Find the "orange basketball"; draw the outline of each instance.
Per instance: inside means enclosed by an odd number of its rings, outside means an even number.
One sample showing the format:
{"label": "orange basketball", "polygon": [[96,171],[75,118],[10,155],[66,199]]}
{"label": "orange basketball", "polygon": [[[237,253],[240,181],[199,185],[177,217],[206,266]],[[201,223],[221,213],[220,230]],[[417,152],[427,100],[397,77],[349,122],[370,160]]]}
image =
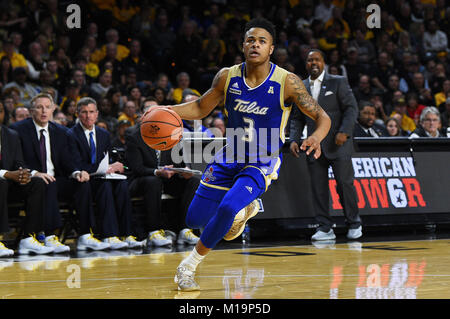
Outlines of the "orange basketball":
{"label": "orange basketball", "polygon": [[181,139],[183,131],[183,124],[181,119],[177,113],[167,108],[159,107],[153,107],[142,116],[140,129],[141,135],[145,143],[150,147],[157,150],[161,150],[161,151],[170,149],[176,145]]}

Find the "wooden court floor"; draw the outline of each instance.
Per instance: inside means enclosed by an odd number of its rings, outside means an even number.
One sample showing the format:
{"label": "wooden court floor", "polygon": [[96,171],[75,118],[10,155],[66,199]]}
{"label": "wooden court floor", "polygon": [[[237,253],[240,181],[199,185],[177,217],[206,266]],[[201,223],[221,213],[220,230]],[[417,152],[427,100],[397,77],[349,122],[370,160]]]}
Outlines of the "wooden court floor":
{"label": "wooden court floor", "polygon": [[268,246],[255,244],[246,248],[236,242],[227,249],[213,250],[198,268],[196,278],[201,288],[200,292],[179,293],[173,281],[174,272],[178,264],[191,248],[179,252],[159,251],[134,251],[94,252],[75,255],[29,256],[0,259],[0,296],[4,299],[110,299],[190,299],[194,298],[207,299],[386,299],[450,299],[450,239],[431,239],[383,242],[323,243],[314,245],[310,243]]}

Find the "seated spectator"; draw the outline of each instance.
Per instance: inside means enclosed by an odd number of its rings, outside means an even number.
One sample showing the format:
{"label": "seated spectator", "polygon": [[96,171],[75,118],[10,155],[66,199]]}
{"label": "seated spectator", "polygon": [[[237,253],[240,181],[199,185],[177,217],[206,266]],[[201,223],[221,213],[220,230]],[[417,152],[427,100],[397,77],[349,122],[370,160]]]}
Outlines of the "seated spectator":
{"label": "seated spectator", "polygon": [[446,137],[445,133],[440,129],[441,125],[440,118],[440,114],[437,108],[432,106],[424,108],[420,117],[420,121],[418,126],[413,132],[410,136],[411,138],[426,137]]}
{"label": "seated spectator", "polygon": [[67,126],[67,118],[63,111],[56,109],[53,115],[53,122],[57,123],[58,124],[63,126]]}
{"label": "seated spectator", "polygon": [[94,96],[95,99],[99,99],[105,97],[108,91],[108,90],[112,88],[112,74],[110,70],[103,70],[100,75],[97,82],[92,83],[90,87],[91,91],[90,95]]}
{"label": "seated spectator", "polygon": [[273,62],[279,66],[291,72],[295,73],[295,69],[292,63],[290,62],[288,53],[287,49],[281,47],[274,49],[273,58]]}
{"label": "seated spectator", "polygon": [[[173,99],[176,104],[182,103],[181,102],[184,89],[190,89],[194,92],[200,96],[201,95],[197,90],[190,88],[190,77],[188,73],[186,72],[182,72],[178,74],[177,74],[176,78],[177,86],[173,91]],[[158,103],[161,105],[165,105],[166,104]]]}
{"label": "seated spectator", "polygon": [[368,75],[362,75],[359,80],[359,83],[357,88],[353,89],[353,92],[357,102],[365,101],[369,101],[372,98],[373,94],[372,85],[371,87],[370,79]]}
{"label": "seated spectator", "polygon": [[117,117],[113,115],[111,107],[111,101],[107,98],[105,97],[100,100],[98,106],[99,113],[98,118],[98,122],[102,121],[106,123],[107,129],[109,132],[114,133],[118,123],[118,121]]}
{"label": "seated spectator", "polygon": [[168,96],[166,92],[163,88],[159,87],[155,87],[151,92],[151,96],[153,96],[155,97],[158,104],[161,105],[168,105],[172,104],[171,100],[168,99]]}
{"label": "seated spectator", "polygon": [[[166,237],[168,234],[159,229],[164,229],[164,224],[162,216],[161,196],[163,192],[176,196],[180,213],[177,219],[177,229],[173,229],[178,233],[177,243],[182,244],[196,244],[199,238],[193,234],[191,229],[186,228],[185,219],[188,207],[199,184],[199,178],[187,173],[176,173],[165,168],[174,167],[185,167],[184,163],[175,166],[171,157],[171,151],[157,151],[147,146],[142,139],[140,132],[140,123],[134,127],[130,128],[126,133],[126,160],[131,170],[130,183],[130,192],[132,196],[144,196],[144,205],[146,214],[145,231],[148,232],[147,244],[154,246],[167,246],[172,244],[172,240]],[[153,106],[143,109],[144,113]]]}
{"label": "seated spectator", "polygon": [[419,103],[421,104],[428,105],[434,105],[435,102],[430,89],[427,82],[424,77],[424,75],[420,72],[415,72],[413,75],[412,82],[412,86],[410,86],[408,92],[415,92],[417,95],[419,99]]}
{"label": "seated spectator", "polygon": [[[173,91],[174,89],[172,84],[169,79],[168,75],[164,73],[159,73],[156,81],[154,84],[153,89],[157,87],[159,87],[163,89],[167,98],[167,100],[172,101],[173,101]],[[153,95],[154,97],[154,94],[150,94]]]}
{"label": "seated spectator", "polygon": [[347,58],[344,64],[347,71],[347,76],[349,83],[350,87],[354,87],[357,86],[360,78],[363,74],[368,74],[369,70],[365,64],[361,64],[358,57],[358,51],[356,47],[349,47],[346,53],[348,54],[346,56]]}
{"label": "seated spectator", "polygon": [[359,103],[359,115],[354,127],[353,136],[356,137],[374,137],[376,138],[381,137],[388,136],[385,126],[375,123],[375,117],[376,109],[374,105],[367,101],[363,101]]}
{"label": "seated spectator", "polygon": [[5,55],[0,60],[0,90],[2,90],[5,85],[13,81],[13,69],[9,57]]}
{"label": "seated spectator", "polygon": [[131,125],[132,127],[131,123],[127,120],[120,120],[117,125],[115,137],[113,138],[111,144],[113,148],[125,149],[125,132]]}
{"label": "seated spectator", "polygon": [[20,53],[14,51],[14,45],[12,41],[12,39],[7,39],[3,44],[3,51],[0,52],[0,60],[3,56],[7,56],[11,62],[12,68],[14,69],[20,67],[24,68],[27,72],[28,70],[28,65],[27,65],[25,57]]}
{"label": "seated spectator", "polygon": [[399,82],[400,80],[398,75],[397,74],[393,74],[389,76],[387,90],[383,95],[383,100],[384,110],[386,114],[391,114],[392,110],[393,110],[393,106],[391,102],[393,101],[393,96],[394,92],[399,91]]}
{"label": "seated spectator", "polygon": [[135,102],[133,101],[127,101],[125,104],[123,111],[123,112],[118,118],[118,120],[119,122],[125,120],[132,124],[130,125],[133,126],[134,126],[139,116],[136,113],[137,108]]}
{"label": "seated spectator", "polygon": [[392,117],[386,120],[386,124],[385,124],[387,132],[389,137],[398,137],[405,136],[401,128],[401,126],[398,120]]}
{"label": "seated spectator", "polygon": [[66,126],[70,128],[71,127],[75,125],[76,121],[76,100],[68,98],[65,102],[61,107],[61,111],[63,112],[66,117]]}
{"label": "seated spectator", "polygon": [[21,106],[19,106],[12,111],[10,123],[11,124],[22,121],[23,120],[30,117],[31,116],[28,108]]}
{"label": "seated spectator", "polygon": [[[8,199],[12,201],[25,200],[26,205],[25,210],[25,220],[23,232],[27,237],[21,240],[19,244],[19,254],[26,254],[30,252],[37,254],[51,253],[54,249],[43,245],[35,240],[32,234],[37,233],[44,228],[43,220],[45,205],[45,182],[41,179],[31,178],[31,174],[24,161],[21,145],[20,138],[17,132],[3,125],[6,113],[3,104],[0,102],[0,209],[0,232],[5,233],[9,231],[8,208]],[[7,248],[4,244],[0,242],[0,257],[12,256],[14,251]]]}
{"label": "seated spectator", "polygon": [[[446,69],[446,64],[442,63],[436,63],[434,67],[428,75],[430,75],[426,79],[433,94],[436,94],[442,91],[444,82],[448,79]],[[449,73],[450,75],[450,71],[449,69]],[[438,102],[442,102],[442,100]],[[433,61],[435,60],[430,60]]]}
{"label": "seated spectator", "polygon": [[28,107],[32,98],[38,94],[38,92],[34,86],[30,84],[27,80],[27,72],[25,68],[21,67],[14,68],[13,75],[14,81],[7,84],[3,87],[3,94],[10,88],[16,88],[19,92],[19,96],[20,102],[24,105]]}
{"label": "seated spectator", "polygon": [[435,53],[435,54],[439,52],[448,50],[448,41],[447,36],[442,30],[438,30],[438,26],[435,20],[430,20],[426,22],[426,30],[423,36],[423,41],[425,50]]}
{"label": "seated spectator", "polygon": [[444,109],[440,106],[447,100],[447,98],[450,94],[450,79],[447,79],[443,81],[442,86],[442,91],[434,95],[435,104],[438,109],[440,110]]}
{"label": "seated spectator", "polygon": [[42,48],[39,42],[35,41],[29,44],[28,55],[27,60],[26,60],[29,71],[29,75],[31,79],[35,81],[39,79],[40,72],[45,69],[46,63],[42,55]]}
{"label": "seated spectator", "polygon": [[[141,49],[141,42],[137,39],[133,39],[130,43],[130,52],[129,56],[122,61],[122,66],[125,73],[129,69],[133,68],[136,72],[136,79],[138,84],[142,89],[146,89],[151,87],[153,82],[156,78],[156,72],[150,60],[149,60],[142,54]],[[121,83],[125,83],[125,79],[121,79]],[[126,77],[123,74],[122,77]]]}
{"label": "seated spectator", "polygon": [[388,64],[389,60],[388,54],[385,52],[379,52],[377,63],[372,66],[370,75],[372,83],[375,87],[380,89],[384,92],[388,92],[388,87],[389,77],[394,74],[394,69]]}
{"label": "seated spectator", "polygon": [[146,98],[142,96],[142,93],[139,87],[137,86],[133,86],[135,87],[131,87],[128,92],[127,101],[131,101],[135,103],[136,109],[136,113],[139,113],[139,107],[145,99]]}
{"label": "seated spectator", "polygon": [[325,67],[325,71],[331,74],[330,69],[331,66],[335,66],[337,72],[334,72],[338,75],[341,75],[345,77],[347,77],[347,71],[341,60],[341,55],[339,51],[339,49],[333,49],[329,51],[328,56],[327,63]]}
{"label": "seated spectator", "polygon": [[390,118],[397,114],[399,115],[402,130],[406,132],[412,132],[416,129],[416,125],[414,122],[414,120],[407,115],[407,106],[406,102],[404,98],[400,98],[394,102],[394,108],[393,112],[390,114]]}
{"label": "seated spectator", "polygon": [[443,129],[447,129],[450,125],[450,95],[449,95],[444,103],[445,107],[443,112],[441,112],[441,121]]}
{"label": "seated spectator", "polygon": [[65,104],[68,102],[72,101],[72,100],[76,102],[81,98],[79,85],[73,80],[71,80],[66,86],[65,94],[62,98],[62,100],[59,107],[61,109],[65,108]]}
{"label": "seated spectator", "polygon": [[416,125],[419,123],[419,119],[421,113],[425,107],[425,105],[421,104],[419,104],[419,100],[417,94],[412,92],[413,93],[408,93],[406,96],[407,108],[408,116],[413,119]]}
{"label": "seated spectator", "polygon": [[106,69],[110,70],[112,74],[112,78],[114,83],[121,83],[122,76],[123,72],[123,67],[121,62],[117,58],[117,45],[114,43],[107,43],[106,46],[105,57],[98,62],[98,66],[101,71]]}
{"label": "seated spectator", "polygon": [[108,113],[109,114],[117,118],[119,116],[119,112],[122,110],[124,105],[126,101],[126,96],[123,96],[121,91],[120,90],[117,86],[113,86],[113,87],[109,89],[105,97],[105,98],[109,100],[110,104],[110,109]]}
{"label": "seated spectator", "polygon": [[106,55],[106,50],[107,44],[111,43],[116,45],[117,50],[116,51],[116,59],[120,62],[128,56],[130,51],[127,47],[119,43],[119,34],[117,30],[112,28],[107,30],[105,34],[106,40],[106,44],[99,49],[93,52],[91,56],[91,61],[94,63],[99,63]]}

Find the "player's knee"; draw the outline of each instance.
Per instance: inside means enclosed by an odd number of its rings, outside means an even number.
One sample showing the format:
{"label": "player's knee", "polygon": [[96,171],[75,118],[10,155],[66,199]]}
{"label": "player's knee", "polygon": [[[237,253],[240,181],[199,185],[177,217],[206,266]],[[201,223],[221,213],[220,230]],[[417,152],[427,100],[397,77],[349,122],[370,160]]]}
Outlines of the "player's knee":
{"label": "player's knee", "polygon": [[235,203],[230,201],[231,202],[222,202],[219,206],[219,212],[220,216],[226,219],[234,219],[235,216],[239,211],[236,207]]}

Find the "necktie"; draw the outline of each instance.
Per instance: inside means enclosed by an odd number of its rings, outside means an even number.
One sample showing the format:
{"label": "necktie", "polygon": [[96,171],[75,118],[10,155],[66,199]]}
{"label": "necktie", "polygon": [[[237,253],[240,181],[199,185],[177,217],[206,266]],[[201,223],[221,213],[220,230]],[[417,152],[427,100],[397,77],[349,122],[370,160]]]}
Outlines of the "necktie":
{"label": "necktie", "polygon": [[40,153],[41,157],[42,171],[43,173],[47,173],[47,165],[46,160],[47,162],[46,144],[46,140],[44,134],[45,129],[41,129],[40,132]]}
{"label": "necktie", "polygon": [[90,145],[91,163],[91,164],[95,164],[96,160],[96,149],[94,140],[93,136],[93,132],[91,132],[89,133],[90,137],[89,143]]}

